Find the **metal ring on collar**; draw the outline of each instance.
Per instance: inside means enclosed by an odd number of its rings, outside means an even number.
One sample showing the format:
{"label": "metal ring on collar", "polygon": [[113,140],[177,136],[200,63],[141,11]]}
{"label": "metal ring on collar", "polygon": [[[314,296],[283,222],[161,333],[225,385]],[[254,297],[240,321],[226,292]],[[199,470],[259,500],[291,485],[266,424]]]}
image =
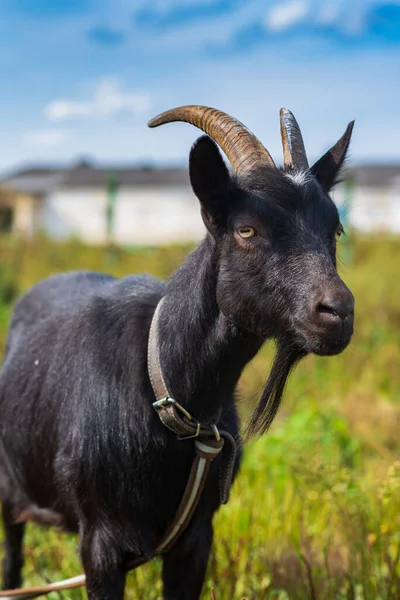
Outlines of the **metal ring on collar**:
{"label": "metal ring on collar", "polygon": [[157,410],[170,404],[174,405],[186,418],[192,421],[195,420],[189,412],[181,405],[174,399],[168,396],[166,396],[166,397],[153,403],[153,407]]}

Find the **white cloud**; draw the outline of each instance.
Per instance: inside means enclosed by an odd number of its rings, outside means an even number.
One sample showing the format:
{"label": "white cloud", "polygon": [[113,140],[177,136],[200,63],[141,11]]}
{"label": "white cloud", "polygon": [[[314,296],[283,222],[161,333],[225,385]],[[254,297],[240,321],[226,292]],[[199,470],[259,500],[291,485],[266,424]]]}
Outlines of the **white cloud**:
{"label": "white cloud", "polygon": [[56,100],[48,104],[44,109],[44,113],[47,118],[52,121],[58,121],[72,119],[106,119],[122,113],[141,114],[145,113],[151,106],[151,99],[149,94],[140,92],[124,91],[121,87],[118,81],[111,79],[104,79],[95,87],[92,99],[79,101],[64,99]]}
{"label": "white cloud", "polygon": [[304,19],[304,18],[308,13],[310,8],[308,3],[304,0],[290,0],[283,3],[277,4],[271,8],[268,12],[265,20],[265,24],[268,29],[272,31],[281,31],[286,29]]}
{"label": "white cloud", "polygon": [[[207,5],[212,5],[216,3],[216,0],[152,0],[151,8],[152,13],[158,15],[166,14],[172,10],[184,9],[188,7],[195,7]],[[134,15],[144,9],[148,9],[148,0],[136,0],[136,3],[131,3],[131,11]]]}
{"label": "white cloud", "polygon": [[48,130],[34,131],[26,134],[24,137],[27,143],[44,149],[49,149],[59,147],[69,140],[69,135],[65,132],[61,130],[55,129],[50,129]]}
{"label": "white cloud", "polygon": [[326,2],[321,8],[319,14],[317,14],[316,19],[317,23],[323,25],[330,25],[336,22],[339,16],[340,10],[340,5],[336,2]]}

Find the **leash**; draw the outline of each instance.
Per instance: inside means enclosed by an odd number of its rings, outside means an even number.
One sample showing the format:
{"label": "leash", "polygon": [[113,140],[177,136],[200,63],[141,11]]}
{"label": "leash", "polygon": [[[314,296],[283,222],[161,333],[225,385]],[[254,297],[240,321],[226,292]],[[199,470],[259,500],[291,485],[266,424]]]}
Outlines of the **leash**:
{"label": "leash", "polygon": [[26,588],[20,588],[12,590],[0,591],[0,597],[4,600],[18,600],[35,598],[49,593],[53,591],[61,591],[76,588],[85,585],[86,579],[84,574],[74,577],[54,583],[41,586]]}
{"label": "leash", "polygon": [[[214,422],[203,424],[199,422],[182,406],[172,397],[167,388],[160,363],[159,317],[163,299],[157,305],[151,324],[148,345],[148,370],[151,383],[156,400],[153,404],[162,424],[177,436],[182,441],[194,439],[195,456],[181,501],[173,520],[155,551],[154,556],[161,555],[169,550],[183,533],[188,525],[197,507],[209,473],[212,461],[224,450],[219,471],[219,490],[221,503],[225,504],[228,500],[233,474],[236,452],[236,443],[229,432],[219,430]],[[2,591],[0,597],[4,600],[26,600],[57,591],[72,589],[85,585],[87,577],[83,574],[78,576],[58,582],[41,586]],[[128,564],[129,571],[149,561],[147,557],[137,559]]]}

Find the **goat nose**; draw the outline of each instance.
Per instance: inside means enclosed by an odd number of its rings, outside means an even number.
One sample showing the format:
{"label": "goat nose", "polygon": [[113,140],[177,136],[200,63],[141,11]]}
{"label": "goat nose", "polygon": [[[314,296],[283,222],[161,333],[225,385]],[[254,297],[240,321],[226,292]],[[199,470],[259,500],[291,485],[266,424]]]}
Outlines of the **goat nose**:
{"label": "goat nose", "polygon": [[340,293],[334,294],[335,293],[326,294],[322,300],[317,303],[316,310],[319,315],[339,319],[343,321],[354,313],[354,298],[350,291],[347,289]]}

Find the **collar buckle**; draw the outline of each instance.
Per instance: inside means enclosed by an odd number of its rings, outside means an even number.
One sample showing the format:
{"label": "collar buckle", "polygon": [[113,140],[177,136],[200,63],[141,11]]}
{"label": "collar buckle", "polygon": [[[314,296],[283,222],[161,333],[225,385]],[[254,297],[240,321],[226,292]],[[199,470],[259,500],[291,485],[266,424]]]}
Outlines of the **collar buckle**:
{"label": "collar buckle", "polygon": [[179,440],[184,440],[196,438],[202,435],[206,436],[210,434],[207,430],[211,429],[211,433],[217,442],[219,442],[221,438],[219,431],[215,423],[210,423],[203,425],[199,422],[180,404],[176,400],[169,396],[166,396],[158,400],[153,403],[153,406],[158,413],[164,408],[171,406],[179,412],[189,421],[189,425],[195,429],[192,434],[184,435],[180,434],[177,436]]}
{"label": "collar buckle", "polygon": [[194,421],[195,420],[189,412],[173,398],[168,396],[165,396],[165,397],[153,403],[153,407],[158,411],[161,408],[168,406],[169,404],[172,405],[180,412],[190,421]]}

